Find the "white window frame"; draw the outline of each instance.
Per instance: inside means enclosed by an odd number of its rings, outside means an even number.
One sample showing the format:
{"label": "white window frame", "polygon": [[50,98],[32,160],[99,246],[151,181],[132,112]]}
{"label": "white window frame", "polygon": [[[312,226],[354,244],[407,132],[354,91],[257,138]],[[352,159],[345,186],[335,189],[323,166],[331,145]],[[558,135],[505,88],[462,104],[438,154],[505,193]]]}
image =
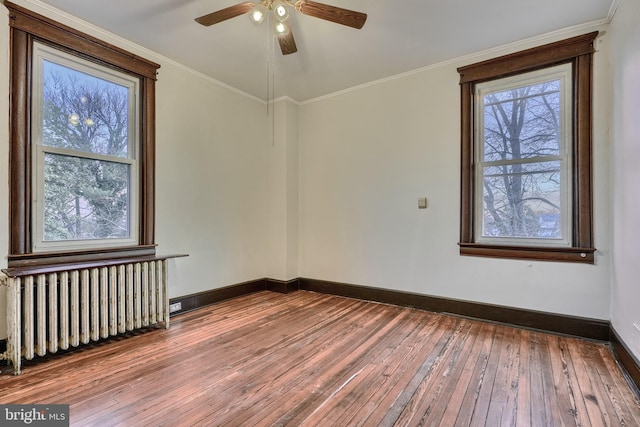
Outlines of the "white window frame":
{"label": "white window frame", "polygon": [[[479,243],[515,246],[571,247],[572,216],[571,211],[572,202],[571,173],[572,117],[573,113],[572,82],[572,68],[570,63],[480,83],[475,86],[474,102],[475,116],[475,161],[476,165],[475,172],[475,203],[474,222],[479,225],[475,229],[475,241]],[[509,164],[538,162],[539,161],[560,161],[560,223],[561,238],[535,238],[523,237],[487,236],[483,235],[484,227],[484,171],[485,167]],[[561,110],[559,155],[531,158],[512,161],[484,162],[484,96],[494,93],[545,82],[545,81],[560,80],[560,106]]]}
{"label": "white window frame", "polygon": [[[140,206],[139,201],[140,187],[139,178],[139,145],[140,110],[138,103],[140,87],[139,80],[134,77],[66,53],[60,50],[34,41],[33,48],[32,113],[32,139],[34,149],[32,159],[32,179],[34,191],[32,193],[32,224],[34,224],[32,247],[32,252],[51,252],[95,249],[130,246],[138,244]],[[126,238],[49,241],[44,241],[44,158],[46,154],[66,155],[86,159],[113,162],[129,166],[128,213],[129,236]],[[47,146],[43,145],[43,64],[45,60],[86,73],[128,88],[128,127],[128,157],[111,156]]]}

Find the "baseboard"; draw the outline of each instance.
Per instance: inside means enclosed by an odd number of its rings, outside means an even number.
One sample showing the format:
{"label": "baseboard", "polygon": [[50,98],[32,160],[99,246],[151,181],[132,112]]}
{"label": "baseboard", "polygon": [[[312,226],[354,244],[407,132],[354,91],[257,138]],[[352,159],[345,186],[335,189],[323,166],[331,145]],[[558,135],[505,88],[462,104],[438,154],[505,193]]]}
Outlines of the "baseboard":
{"label": "baseboard", "polygon": [[300,289],[372,301],[416,308],[434,312],[452,314],[552,332],[608,342],[610,325],[608,321],[549,313],[523,309],[445,298],[386,289],[305,278],[300,278],[299,283]]}
{"label": "baseboard", "polygon": [[299,290],[299,278],[283,281],[285,280],[270,279],[268,278],[263,280],[265,280],[266,290],[282,293],[289,293],[294,291]]}
{"label": "baseboard", "polygon": [[603,341],[610,341],[610,325],[608,321],[529,310],[496,305],[459,300],[373,287],[306,278],[299,278],[285,281],[274,279],[264,278],[235,285],[171,299],[170,304],[181,302],[181,310],[171,313],[174,315],[225,300],[259,291],[267,290],[283,293],[288,293],[299,289],[415,308],[441,313],[446,313],[541,330]]}
{"label": "baseboard", "polygon": [[222,301],[252,293],[266,290],[266,279],[260,279],[249,281],[242,283],[225,287],[213,289],[193,294],[178,297],[170,299],[170,304],[181,303],[181,309],[171,313],[172,316],[216,303]]}
{"label": "baseboard", "polygon": [[170,300],[170,304],[181,303],[181,309],[171,313],[172,316],[233,298],[256,292],[267,290],[282,293],[288,293],[299,289],[298,279],[286,280],[264,278],[225,287],[213,289],[193,294],[172,298]]}
{"label": "baseboard", "polygon": [[629,380],[634,384],[636,389],[635,391],[640,395],[640,362],[629,350],[624,342],[620,338],[615,330],[611,325],[610,336],[610,341],[617,359],[626,372]]}

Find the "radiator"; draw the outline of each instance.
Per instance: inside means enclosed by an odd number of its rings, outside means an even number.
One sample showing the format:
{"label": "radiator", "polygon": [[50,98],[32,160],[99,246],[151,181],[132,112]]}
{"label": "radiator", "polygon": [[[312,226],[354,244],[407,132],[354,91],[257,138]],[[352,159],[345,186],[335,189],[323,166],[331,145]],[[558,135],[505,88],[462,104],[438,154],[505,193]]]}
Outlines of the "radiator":
{"label": "radiator", "polygon": [[169,304],[167,284],[168,268],[166,259],[49,272],[7,277],[7,321],[8,331],[6,359],[12,364],[15,375],[20,373],[22,359],[30,360],[36,357],[57,352],[160,323],[169,328]]}

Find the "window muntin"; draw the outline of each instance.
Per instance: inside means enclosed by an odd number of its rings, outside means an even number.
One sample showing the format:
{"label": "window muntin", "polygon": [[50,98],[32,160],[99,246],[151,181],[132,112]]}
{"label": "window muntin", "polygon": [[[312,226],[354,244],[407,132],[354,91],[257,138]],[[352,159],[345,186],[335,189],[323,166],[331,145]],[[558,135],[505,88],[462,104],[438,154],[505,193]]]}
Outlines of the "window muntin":
{"label": "window muntin", "polygon": [[32,170],[34,187],[32,209],[35,236],[32,243],[34,252],[87,249],[131,245],[137,244],[138,216],[138,129],[139,111],[136,101],[139,97],[139,81],[128,75],[81,59],[45,45],[34,43],[33,58],[32,115],[33,119],[32,136],[34,151]]}
{"label": "window muntin", "polygon": [[491,244],[545,246],[569,246],[571,237],[570,167],[572,134],[571,129],[572,108],[571,95],[571,64],[559,66],[477,84],[475,88],[475,107],[476,173],[475,232],[475,242]]}

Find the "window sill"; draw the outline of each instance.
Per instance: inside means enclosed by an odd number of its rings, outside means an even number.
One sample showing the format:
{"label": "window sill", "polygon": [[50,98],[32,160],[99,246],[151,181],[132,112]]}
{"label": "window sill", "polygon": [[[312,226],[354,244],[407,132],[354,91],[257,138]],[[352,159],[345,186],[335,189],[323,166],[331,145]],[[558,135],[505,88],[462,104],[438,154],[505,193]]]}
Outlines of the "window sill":
{"label": "window sill", "polygon": [[126,256],[122,255],[119,257],[79,261],[81,260],[70,260],[68,259],[63,262],[59,262],[52,264],[44,264],[42,263],[2,269],[3,273],[10,277],[23,277],[21,276],[55,273],[73,269],[89,269],[106,267],[132,263],[158,261],[162,261],[174,258],[185,257],[189,254],[174,254],[158,255],[154,254],[144,255],[136,254]]}
{"label": "window sill", "polygon": [[568,248],[544,247],[501,246],[473,243],[459,243],[460,249],[460,255],[527,260],[552,261],[595,264],[595,248],[578,248],[574,247]]}
{"label": "window sill", "polygon": [[143,256],[151,256],[155,255],[156,245],[141,245],[137,246],[78,251],[30,253],[16,255],[11,253],[8,257],[8,267],[27,267],[45,265],[67,264],[81,262],[100,261],[112,259],[118,259]]}

